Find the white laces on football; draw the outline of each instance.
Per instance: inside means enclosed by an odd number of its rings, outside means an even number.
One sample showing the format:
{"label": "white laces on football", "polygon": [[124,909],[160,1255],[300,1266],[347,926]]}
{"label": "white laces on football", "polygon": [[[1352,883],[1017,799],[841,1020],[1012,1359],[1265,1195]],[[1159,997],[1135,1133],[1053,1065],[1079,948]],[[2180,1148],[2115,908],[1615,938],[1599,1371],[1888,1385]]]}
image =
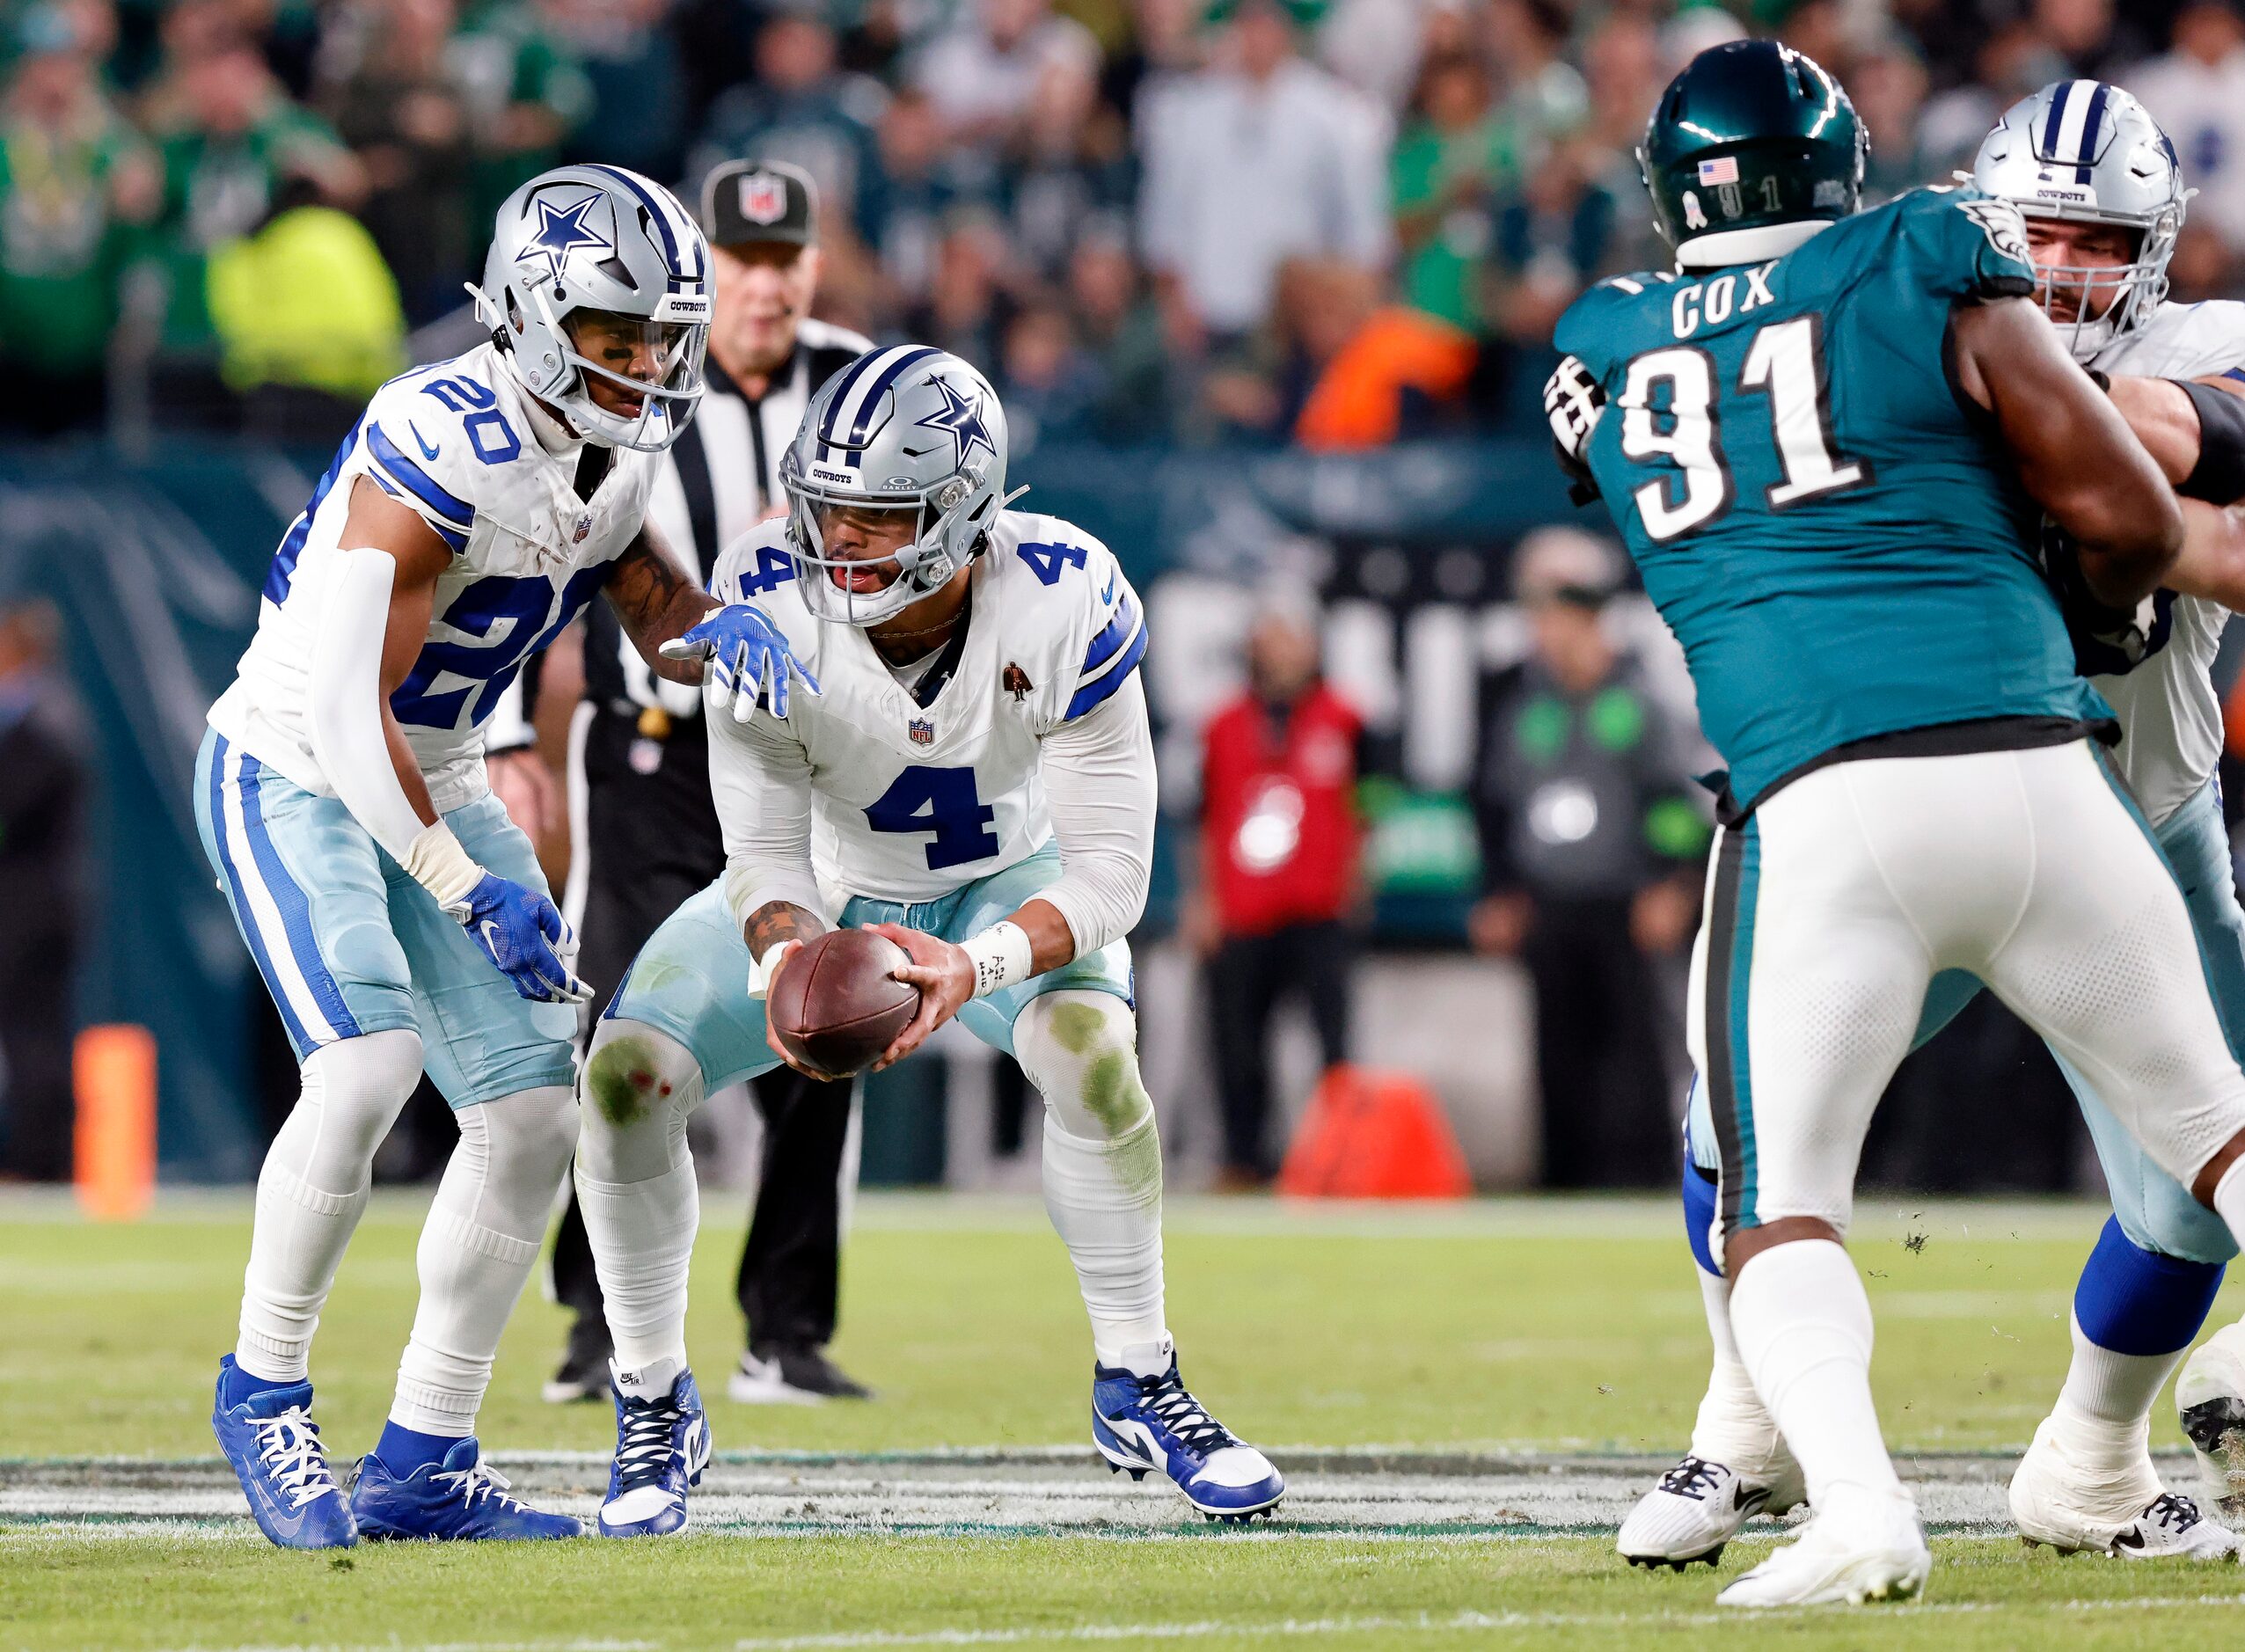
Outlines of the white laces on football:
{"label": "white laces on football", "polygon": [[256,1433],[259,1458],[279,1488],[289,1496],[292,1508],[301,1508],[319,1496],[337,1491],[315,1424],[303,1407],[292,1407],[274,1417],[249,1420]]}
{"label": "white laces on football", "polygon": [[472,1509],[479,1501],[489,1499],[508,1509],[523,1509],[526,1506],[507,1494],[510,1482],[479,1458],[477,1462],[464,1470],[436,1473],[432,1478],[435,1482],[447,1485],[460,1495],[465,1505]]}

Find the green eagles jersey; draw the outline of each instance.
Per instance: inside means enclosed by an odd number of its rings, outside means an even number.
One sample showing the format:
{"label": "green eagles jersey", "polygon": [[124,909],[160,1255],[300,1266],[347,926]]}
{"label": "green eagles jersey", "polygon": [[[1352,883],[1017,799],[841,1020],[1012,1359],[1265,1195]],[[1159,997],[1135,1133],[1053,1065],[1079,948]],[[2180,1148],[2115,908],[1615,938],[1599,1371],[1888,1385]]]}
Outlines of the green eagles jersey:
{"label": "green eagles jersey", "polygon": [[2032,554],[2037,510],[2018,488],[1980,411],[1960,399],[1944,366],[1950,307],[2032,289],[2032,272],[2016,208],[1967,191],[1921,190],[1835,223],[1781,258],[1750,267],[1615,278],[1584,294],[1561,319],[1555,340],[1602,385],[1608,402],[1584,454],[1656,604],[1686,652],[1705,733],[1730,765],[1730,794],[1743,808],[1839,746],[1883,735],[1994,718],[2100,719],[2110,713],[2074,669],[2073,645]]}

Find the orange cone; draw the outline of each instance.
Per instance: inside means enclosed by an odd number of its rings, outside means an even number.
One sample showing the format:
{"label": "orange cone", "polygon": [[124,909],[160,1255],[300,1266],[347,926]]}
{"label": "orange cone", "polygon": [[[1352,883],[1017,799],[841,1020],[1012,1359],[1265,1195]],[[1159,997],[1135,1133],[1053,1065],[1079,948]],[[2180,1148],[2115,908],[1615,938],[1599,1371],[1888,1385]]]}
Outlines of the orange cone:
{"label": "orange cone", "polygon": [[1341,1066],[1329,1070],[1320,1082],[1283,1165],[1277,1182],[1280,1192],[1296,1197],[1395,1200],[1463,1198],[1472,1192],[1470,1175],[1459,1146],[1437,1100],[1422,1082],[1409,1075]]}
{"label": "orange cone", "polygon": [[89,1027],[78,1035],[74,1047],[73,1077],[76,1099],[75,1181],[81,1207],[97,1220],[130,1220],[144,1213],[153,1198],[156,1166],[157,1089],[157,1043],[148,1029],[134,1024]]}

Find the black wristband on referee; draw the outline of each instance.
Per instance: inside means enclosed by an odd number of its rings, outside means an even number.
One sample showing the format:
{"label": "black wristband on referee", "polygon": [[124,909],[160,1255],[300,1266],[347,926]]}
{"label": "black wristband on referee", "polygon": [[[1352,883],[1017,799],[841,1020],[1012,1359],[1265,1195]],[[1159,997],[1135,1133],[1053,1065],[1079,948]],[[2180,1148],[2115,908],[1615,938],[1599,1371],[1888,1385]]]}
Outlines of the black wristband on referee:
{"label": "black wristband on referee", "polygon": [[2245,497],[2245,400],[2216,388],[2191,380],[2173,380],[2188,394],[2197,412],[2200,426],[2200,451],[2195,468],[2176,491],[2183,496],[2227,506]]}

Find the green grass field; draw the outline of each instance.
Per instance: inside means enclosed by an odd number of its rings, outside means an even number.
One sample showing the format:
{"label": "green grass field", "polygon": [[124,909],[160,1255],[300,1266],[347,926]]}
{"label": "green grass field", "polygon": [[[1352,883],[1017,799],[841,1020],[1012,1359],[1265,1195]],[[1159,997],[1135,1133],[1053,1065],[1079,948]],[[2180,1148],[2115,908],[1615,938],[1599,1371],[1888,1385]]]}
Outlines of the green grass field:
{"label": "green grass field", "polygon": [[[209,1459],[208,1382],[230,1333],[246,1239],[246,1201],[179,1199],[137,1226],[89,1226],[52,1201],[0,1201],[1,1393],[0,1646],[843,1647],[1174,1641],[1634,1645],[1706,1622],[1749,1645],[2010,1647],[2062,1634],[2069,1645],[2139,1644],[2169,1631],[2231,1641],[2245,1631],[2245,1575],[2036,1553],[1985,1534],[1943,1537],[1930,1599],[1898,1612],[1790,1614],[1742,1624],[1713,1613],[1714,1576],[1635,1574],[1613,1560],[1608,1536],[1496,1522],[1285,1522],[1244,1535],[1144,1515],[1152,1488],[1080,1478],[1142,1524],[1095,1529],[706,1536],[661,1546],[570,1544],[506,1550],[361,1548],[344,1557],[282,1555],[225,1518],[111,1524],[45,1515],[22,1478],[29,1458]],[[1171,1313],[1189,1381],[1230,1425],[1285,1459],[1283,1448],[1672,1453],[1684,1443],[1705,1368],[1699,1305],[1671,1208],[1664,1202],[1516,1201],[1424,1210],[1300,1210],[1257,1202],[1176,1204],[1170,1224]],[[849,1254],[838,1359],[881,1393],[873,1406],[742,1408],[714,1396],[738,1345],[728,1283],[739,1232],[735,1202],[713,1195],[698,1259],[691,1341],[720,1452],[901,1453],[940,1448],[1083,1446],[1089,1349],[1065,1257],[1034,1202],[885,1196],[867,1201]],[[1868,1200],[1854,1245],[1880,1319],[1876,1379],[1891,1441],[1899,1450],[2000,1450],[2023,1443],[2054,1393],[2066,1356],[2069,1284],[2102,1214],[2080,1205],[1898,1205]],[[324,1428],[339,1458],[356,1457],[377,1430],[412,1308],[415,1201],[383,1199],[370,1213],[331,1300],[313,1365]],[[603,1451],[612,1441],[603,1411],[539,1403],[563,1319],[532,1296],[510,1328],[480,1436],[497,1452]],[[1725,1557],[1726,1577],[1766,1551],[1766,1529]],[[2234,1290],[2216,1308],[2217,1321],[2245,1310]],[[2165,1412],[2154,1443],[2179,1443]]]}

